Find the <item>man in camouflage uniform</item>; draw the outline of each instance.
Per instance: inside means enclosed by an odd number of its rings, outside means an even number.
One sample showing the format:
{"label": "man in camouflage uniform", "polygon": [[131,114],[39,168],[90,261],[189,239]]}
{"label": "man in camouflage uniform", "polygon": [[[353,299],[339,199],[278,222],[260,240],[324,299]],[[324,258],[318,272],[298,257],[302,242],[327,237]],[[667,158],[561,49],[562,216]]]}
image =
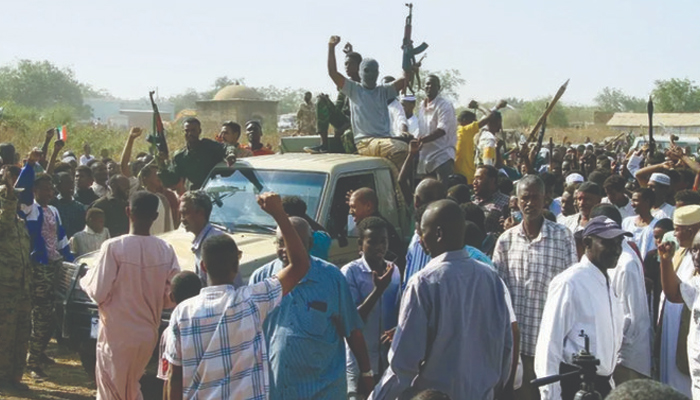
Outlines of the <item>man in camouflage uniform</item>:
{"label": "man in camouflage uniform", "polygon": [[316,112],[314,103],[312,101],[312,96],[311,92],[306,92],[304,96],[304,102],[300,104],[297,114],[298,133],[302,135],[316,135]]}
{"label": "man in camouflage uniform", "polygon": [[8,168],[4,168],[2,181],[5,186],[0,192],[0,351],[0,389],[28,390],[28,387],[20,382],[25,368],[28,342],[31,331],[31,305],[30,292],[31,274],[29,262],[30,245],[29,238],[24,221],[17,216],[17,206],[18,200],[13,188],[14,182]]}
{"label": "man in camouflage uniform", "polygon": [[18,196],[20,205],[18,213],[24,219],[30,238],[31,251],[30,255],[32,274],[31,296],[32,302],[32,329],[27,366],[32,377],[38,381],[43,380],[46,376],[42,369],[42,364],[54,364],[53,360],[46,355],[45,351],[55,329],[54,298],[55,277],[64,260],[72,262],[74,258],[70,251],[67,237],[57,209],[48,203],[54,198],[54,187],[51,178],[44,173],[35,177],[34,166],[40,158],[41,150],[33,150],[17,181],[16,187],[24,189]]}

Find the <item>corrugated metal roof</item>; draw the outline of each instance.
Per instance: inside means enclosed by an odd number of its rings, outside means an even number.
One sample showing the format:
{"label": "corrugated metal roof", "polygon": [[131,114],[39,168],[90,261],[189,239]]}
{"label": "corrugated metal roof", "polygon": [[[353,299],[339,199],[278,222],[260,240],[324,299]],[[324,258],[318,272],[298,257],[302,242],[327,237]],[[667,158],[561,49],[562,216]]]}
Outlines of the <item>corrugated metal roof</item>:
{"label": "corrugated metal roof", "polygon": [[[653,117],[654,126],[677,127],[693,127],[700,126],[700,113],[655,113]],[[607,122],[607,126],[616,127],[631,127],[648,126],[648,116],[644,113],[615,113],[611,119]]]}

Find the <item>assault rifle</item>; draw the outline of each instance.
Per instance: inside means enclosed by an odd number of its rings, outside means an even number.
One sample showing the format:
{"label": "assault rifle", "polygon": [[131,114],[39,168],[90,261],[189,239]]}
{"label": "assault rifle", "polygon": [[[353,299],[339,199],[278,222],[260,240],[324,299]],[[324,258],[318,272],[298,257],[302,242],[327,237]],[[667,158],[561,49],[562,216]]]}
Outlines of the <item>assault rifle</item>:
{"label": "assault rifle", "polygon": [[402,67],[404,71],[414,72],[415,73],[411,78],[407,85],[411,92],[414,93],[413,86],[413,76],[415,76],[415,78],[420,88],[420,78],[418,71],[414,71],[414,66],[419,63],[416,60],[416,55],[421,53],[427,49],[429,45],[424,42],[416,47],[413,46],[412,33],[412,13],[413,3],[407,3],[405,4],[409,9],[409,13],[405,21],[404,35],[403,39],[402,48],[403,52]]}

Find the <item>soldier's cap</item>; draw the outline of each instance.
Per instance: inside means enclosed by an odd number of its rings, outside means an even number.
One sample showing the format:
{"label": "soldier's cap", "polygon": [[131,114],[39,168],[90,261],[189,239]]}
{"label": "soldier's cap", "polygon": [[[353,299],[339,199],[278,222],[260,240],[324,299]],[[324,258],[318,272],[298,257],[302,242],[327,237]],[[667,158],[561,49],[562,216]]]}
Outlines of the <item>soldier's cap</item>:
{"label": "soldier's cap", "polygon": [[649,179],[650,182],[654,182],[668,186],[670,186],[671,182],[670,178],[668,175],[661,173],[653,173]]}
{"label": "soldier's cap", "polygon": [[603,195],[603,190],[600,185],[597,184],[593,182],[587,181],[581,184],[577,190],[579,192],[591,194],[602,197]]}
{"label": "soldier's cap", "polygon": [[686,206],[680,207],[674,210],[673,215],[673,221],[674,225],[679,226],[690,226],[695,225],[700,223],[700,205],[688,205]]}
{"label": "soldier's cap", "polygon": [[591,219],[583,230],[576,233],[577,238],[583,238],[591,236],[596,236],[605,239],[612,239],[621,236],[633,236],[631,233],[621,229],[619,224],[610,218],[601,215]]}

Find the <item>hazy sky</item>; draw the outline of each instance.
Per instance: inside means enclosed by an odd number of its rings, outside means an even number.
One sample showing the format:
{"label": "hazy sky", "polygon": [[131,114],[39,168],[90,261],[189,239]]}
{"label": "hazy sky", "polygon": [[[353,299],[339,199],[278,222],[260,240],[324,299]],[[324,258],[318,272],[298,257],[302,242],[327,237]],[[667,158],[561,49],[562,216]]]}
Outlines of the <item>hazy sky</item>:
{"label": "hazy sky", "polygon": [[[382,74],[400,75],[401,43],[405,13],[404,1],[383,0],[329,1],[296,0],[290,1],[141,0],[95,1],[4,0],[0,14],[0,65],[23,59],[46,60],[74,69],[77,79],[125,98],[145,97],[149,89],[158,88],[161,97],[178,93],[187,88],[209,89],[217,76],[244,77],[249,86],[305,87],[315,92],[334,92],[333,86],[326,73],[327,40],[332,33],[352,42],[361,55],[378,59]],[[635,96],[647,96],[655,80],[676,77],[700,81],[700,0],[586,0],[501,0],[497,1],[415,0],[413,39],[430,43],[424,67],[432,70],[459,69],[467,82],[460,90],[460,103],[466,104],[471,99],[492,100],[504,97],[532,98],[552,95],[567,78],[572,78],[563,102],[588,104],[603,86],[617,87]]]}

